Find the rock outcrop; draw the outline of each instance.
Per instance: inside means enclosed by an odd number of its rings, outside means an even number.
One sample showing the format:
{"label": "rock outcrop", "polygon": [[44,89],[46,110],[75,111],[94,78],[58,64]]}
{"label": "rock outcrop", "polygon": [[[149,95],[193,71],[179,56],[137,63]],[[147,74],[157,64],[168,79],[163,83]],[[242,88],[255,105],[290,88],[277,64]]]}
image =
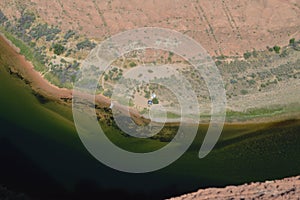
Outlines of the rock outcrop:
{"label": "rock outcrop", "polygon": [[194,193],[188,194],[178,197],[171,199],[174,200],[216,200],[220,199],[233,200],[238,199],[236,200],[261,199],[284,200],[291,199],[300,200],[300,176],[288,178],[281,180],[271,181],[267,181],[263,183],[258,183],[260,182],[254,183],[246,184],[238,186],[228,186],[224,188],[216,188],[202,189]]}

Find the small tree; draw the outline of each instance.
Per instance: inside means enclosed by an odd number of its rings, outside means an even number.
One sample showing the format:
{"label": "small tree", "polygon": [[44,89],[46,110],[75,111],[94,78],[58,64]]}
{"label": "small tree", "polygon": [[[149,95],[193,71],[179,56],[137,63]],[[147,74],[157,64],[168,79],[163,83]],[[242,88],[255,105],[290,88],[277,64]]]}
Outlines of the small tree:
{"label": "small tree", "polygon": [[130,65],[130,67],[134,67],[138,65],[134,62],[132,62],[128,65]]}
{"label": "small tree", "polygon": [[251,53],[250,52],[246,52],[245,54],[244,52],[244,59],[247,59],[251,57]]}
{"label": "small tree", "polygon": [[273,52],[273,48],[272,48],[268,46],[267,45],[267,49],[271,52]]}
{"label": "small tree", "polygon": [[104,80],[107,81],[108,81],[109,77],[106,73],[104,76]]}
{"label": "small tree", "polygon": [[281,47],[276,45],[273,47],[273,48],[276,53],[280,53],[280,51]]}
{"label": "small tree", "polygon": [[295,43],[295,38],[293,38],[289,40],[289,44],[292,45]]}
{"label": "small tree", "polygon": [[64,53],[65,51],[65,47],[63,45],[59,44],[56,44],[53,46],[54,52],[56,55],[60,55]]}
{"label": "small tree", "polygon": [[153,98],[152,100],[153,104],[159,104],[159,102],[157,98]]}

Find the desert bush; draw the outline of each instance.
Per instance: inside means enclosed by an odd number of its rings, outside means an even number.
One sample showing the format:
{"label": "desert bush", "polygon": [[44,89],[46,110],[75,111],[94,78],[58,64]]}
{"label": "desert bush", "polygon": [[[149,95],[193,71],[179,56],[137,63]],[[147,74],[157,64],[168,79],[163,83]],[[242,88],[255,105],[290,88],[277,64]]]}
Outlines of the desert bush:
{"label": "desert bush", "polygon": [[251,53],[249,52],[245,52],[247,53],[243,53],[245,54],[243,55],[245,59],[249,59],[251,57]]}
{"label": "desert bush", "polygon": [[273,47],[273,49],[274,51],[279,54],[280,52],[281,47],[276,45]]}
{"label": "desert bush", "polygon": [[214,63],[218,66],[219,66],[223,63],[219,60],[218,60]]}
{"label": "desert bush", "polygon": [[244,89],[243,89],[240,91],[242,95],[244,95],[248,94],[248,91]]}
{"label": "desert bush", "polygon": [[257,84],[256,83],[256,81],[252,79],[247,82],[251,85]]}
{"label": "desert bush", "polygon": [[64,35],[64,39],[67,40],[74,36],[76,33],[76,32],[72,30],[68,30],[68,32]]}
{"label": "desert bush", "polygon": [[0,11],[0,24],[2,24],[8,20],[7,18],[1,10]]}
{"label": "desert bush", "polygon": [[237,80],[233,79],[231,79],[230,82],[232,84],[236,84],[237,82]]}
{"label": "desert bush", "polygon": [[287,57],[288,55],[288,53],[286,49],[285,50],[284,49],[280,55],[280,57]]}
{"label": "desert bush", "polygon": [[78,43],[76,46],[78,50],[85,49],[93,49],[96,45],[96,44],[92,42],[87,39],[86,39],[83,41]]}
{"label": "desert bush", "polygon": [[22,13],[22,14],[19,20],[18,19],[18,24],[24,28],[22,29],[29,29],[35,20],[36,18],[34,14],[33,13],[25,12],[26,13]]}
{"label": "desert bush", "polygon": [[144,97],[148,99],[150,98],[150,92],[146,90],[144,90],[145,94]]}
{"label": "desert bush", "polygon": [[129,66],[132,67],[134,67],[138,65],[134,62],[130,62]]}
{"label": "desert bush", "polygon": [[153,98],[152,102],[154,103],[152,104],[159,104],[159,100],[157,98]]}
{"label": "desert bush", "polygon": [[267,49],[271,52],[273,52],[274,49],[270,47],[267,47]]}
{"label": "desert bush", "polygon": [[76,69],[74,70],[78,70],[80,65],[80,63],[75,60],[72,65],[71,68]]}
{"label": "desert bush", "polygon": [[67,63],[67,61],[63,58],[61,58],[60,62],[63,63]]}
{"label": "desert bush", "polygon": [[53,45],[54,53],[57,55],[62,55],[60,54],[64,53],[65,49],[65,47],[60,44],[55,44]]}
{"label": "desert bush", "polygon": [[53,40],[56,36],[57,34],[61,32],[61,30],[59,28],[55,27],[48,27],[48,25],[46,24],[38,24],[38,25],[32,28],[29,33],[33,38],[37,40],[44,36],[46,36],[46,40],[49,41]]}
{"label": "desert bush", "polygon": [[66,52],[65,57],[69,57],[71,55],[72,51],[72,49],[68,49],[67,54]]}
{"label": "desert bush", "polygon": [[253,50],[252,54],[254,58],[257,58],[258,54],[259,53],[255,50]]}
{"label": "desert bush", "polygon": [[107,81],[108,81],[109,77],[106,73],[104,76],[104,80]]}
{"label": "desert bush", "polygon": [[295,38],[293,38],[289,40],[289,44],[292,45],[295,43]]}
{"label": "desert bush", "polygon": [[47,42],[51,41],[55,39],[56,35],[52,34],[46,36],[46,40]]}

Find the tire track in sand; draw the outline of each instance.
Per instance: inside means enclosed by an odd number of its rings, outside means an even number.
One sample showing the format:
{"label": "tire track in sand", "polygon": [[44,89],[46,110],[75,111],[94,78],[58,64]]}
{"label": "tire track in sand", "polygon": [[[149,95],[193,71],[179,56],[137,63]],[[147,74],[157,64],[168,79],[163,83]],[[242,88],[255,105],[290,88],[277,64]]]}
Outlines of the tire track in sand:
{"label": "tire track in sand", "polygon": [[226,0],[222,0],[222,5],[223,9],[228,21],[229,21],[229,23],[234,32],[238,33],[237,34],[237,37],[241,40],[242,40],[242,36],[241,35],[239,26],[237,26],[236,22],[232,15],[230,10],[226,2],[224,1]]}
{"label": "tire track in sand", "polygon": [[204,10],[201,5],[198,4],[196,7],[196,5],[194,6],[201,20],[202,18],[208,26],[207,32],[208,36],[212,38],[215,42],[217,45],[220,55],[223,55],[222,48],[221,50],[220,44],[214,32],[214,30],[210,22],[209,21],[207,16]]}

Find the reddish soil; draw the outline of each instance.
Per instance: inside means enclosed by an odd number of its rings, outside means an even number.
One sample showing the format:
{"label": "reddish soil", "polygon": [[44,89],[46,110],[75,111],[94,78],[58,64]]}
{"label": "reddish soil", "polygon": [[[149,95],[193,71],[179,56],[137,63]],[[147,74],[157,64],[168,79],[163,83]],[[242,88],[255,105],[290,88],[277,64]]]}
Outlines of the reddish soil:
{"label": "reddish soil", "polygon": [[55,0],[51,1],[41,0],[1,0],[0,5],[1,10],[10,18],[20,16],[20,9],[27,8],[34,10],[40,15],[42,20],[48,23],[60,26],[63,30],[73,29],[92,38],[103,40],[104,38],[122,31],[140,27],[161,27],[173,29],[189,35],[199,42],[208,50],[211,55],[232,55],[241,54],[248,50],[250,51],[254,49],[259,50],[266,49],[266,46],[282,45],[286,45],[290,38],[294,37],[300,39],[300,4],[299,0],[254,0],[250,1],[228,0],[208,0],[204,1],[194,0],[183,0],[181,1],[169,0],[160,1],[156,0],[151,1],[147,0],[112,0],[108,1],[92,0]]}

